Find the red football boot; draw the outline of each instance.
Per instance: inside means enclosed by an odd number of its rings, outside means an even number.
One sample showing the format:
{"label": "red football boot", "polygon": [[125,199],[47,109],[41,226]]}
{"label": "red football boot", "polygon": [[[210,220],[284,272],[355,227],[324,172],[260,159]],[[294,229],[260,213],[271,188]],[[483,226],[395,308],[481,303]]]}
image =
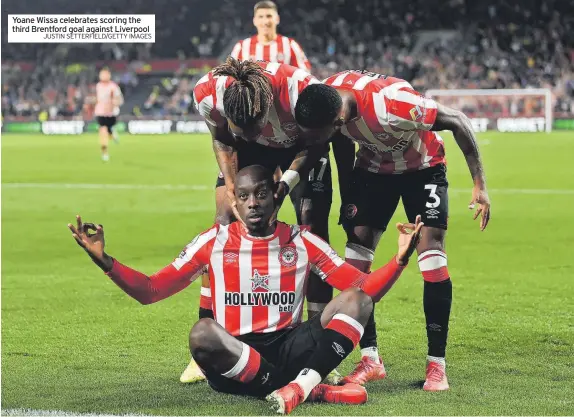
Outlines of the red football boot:
{"label": "red football boot", "polygon": [[386,372],[383,362],[379,364],[367,357],[363,357],[355,369],[348,375],[342,379],[341,384],[356,384],[363,385],[368,382],[384,379],[386,376]]}
{"label": "red football boot", "polygon": [[434,362],[428,362],[426,370],[426,378],[425,382],[423,386],[423,390],[428,391],[444,391],[449,389],[449,386],[445,371],[445,367],[438,363]]}
{"label": "red football boot", "polygon": [[362,385],[348,383],[348,384],[336,386],[324,384],[317,385],[311,392],[307,401],[324,402],[335,404],[362,404],[368,401],[368,395],[366,390]]}
{"label": "red football boot", "polygon": [[305,400],[305,393],[299,384],[292,382],[287,385],[279,389],[274,391],[266,397],[266,400],[271,403],[271,408],[279,414],[288,414]]}

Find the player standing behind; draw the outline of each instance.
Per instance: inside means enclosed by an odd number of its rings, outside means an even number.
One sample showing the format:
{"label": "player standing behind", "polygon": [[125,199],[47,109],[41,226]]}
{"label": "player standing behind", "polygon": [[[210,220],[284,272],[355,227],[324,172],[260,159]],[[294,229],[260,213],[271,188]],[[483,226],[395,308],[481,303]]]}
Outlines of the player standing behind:
{"label": "player standing behind", "polygon": [[257,35],[250,37],[238,42],[234,47],[231,53],[231,56],[241,61],[246,60],[264,60],[270,62],[274,62],[288,64],[309,71],[311,66],[302,49],[296,41],[287,37],[277,33],[277,26],[280,20],[276,4],[272,1],[262,1],[255,4],[253,23],[257,30]]}
{"label": "player standing behind", "polygon": [[123,96],[120,87],[113,81],[111,81],[111,72],[107,69],[102,69],[99,74],[99,81],[96,87],[96,98],[97,100],[94,113],[97,117],[97,121],[99,125],[99,135],[103,161],[109,161],[108,146],[110,135],[114,135],[112,128],[116,123],[116,118],[119,113],[119,108],[123,103]]}
{"label": "player standing behind", "polygon": [[[340,218],[347,235],[346,261],[368,273],[374,257],[374,251],[401,198],[409,220],[413,221],[417,214],[422,214],[425,226],[423,236],[417,247],[419,267],[424,281],[423,301],[428,342],[426,380],[423,388],[429,392],[449,389],[445,371],[445,354],[452,297],[452,287],[445,250],[445,240],[448,216],[448,203],[445,153],[443,140],[435,131],[450,130],[466,159],[474,184],[469,209],[479,206],[474,215],[475,220],[482,213],[481,230],[486,228],[490,215],[490,205],[482,163],[470,120],[462,113],[439,104],[415,91],[409,83],[403,80],[374,73],[351,70],[336,74],[326,79],[322,85],[310,85],[299,96],[295,113],[298,124],[308,134],[319,140],[334,135],[342,135],[360,144],[355,169],[339,169],[339,175],[350,174],[345,188]],[[363,358],[360,364],[344,381],[360,383],[385,378],[386,372],[378,355],[374,316],[370,316],[372,325],[367,325],[361,344]]]}

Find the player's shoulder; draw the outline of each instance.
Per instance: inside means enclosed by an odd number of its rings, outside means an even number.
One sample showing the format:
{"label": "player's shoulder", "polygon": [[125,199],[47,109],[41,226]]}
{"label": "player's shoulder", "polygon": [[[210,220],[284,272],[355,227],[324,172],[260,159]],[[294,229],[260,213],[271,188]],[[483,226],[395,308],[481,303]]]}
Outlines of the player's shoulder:
{"label": "player's shoulder", "polygon": [[383,89],[393,90],[403,88],[413,88],[406,80],[388,75],[365,70],[347,70],[335,74],[323,80],[323,83],[331,86],[362,91],[377,92]]}

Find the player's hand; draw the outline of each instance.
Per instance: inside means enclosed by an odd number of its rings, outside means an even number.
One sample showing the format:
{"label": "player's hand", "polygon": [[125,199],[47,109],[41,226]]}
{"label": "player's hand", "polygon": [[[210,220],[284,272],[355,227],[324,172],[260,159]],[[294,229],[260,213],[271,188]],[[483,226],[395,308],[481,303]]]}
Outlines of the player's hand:
{"label": "player's hand", "polygon": [[413,254],[420,239],[422,226],[424,225],[419,214],[415,219],[415,224],[409,223],[404,224],[398,222],[396,226],[399,232],[397,261],[399,265],[406,265],[411,255]]}
{"label": "player's hand", "polygon": [[472,193],[472,198],[468,206],[469,210],[473,210],[478,204],[478,207],[474,214],[473,220],[477,219],[480,214],[481,216],[480,228],[483,232],[487,226],[490,219],[490,200],[486,189],[478,186],[474,186]]}
{"label": "player's hand", "polygon": [[235,196],[234,189],[227,188],[226,191],[226,195],[229,201],[231,209],[235,218],[239,222],[244,226],[246,226],[245,225],[244,221],[240,218],[239,213],[237,209],[237,201]]}
{"label": "player's hand", "polygon": [[279,211],[286,197],[289,193],[289,186],[285,182],[281,181],[278,184],[277,189],[274,195],[275,207],[272,215],[269,221],[270,226],[271,225],[276,222]]}
{"label": "player's hand", "polygon": [[80,215],[76,215],[77,227],[70,223],[68,226],[74,238],[79,246],[83,248],[94,261],[104,270],[111,270],[113,265],[113,260],[108,256],[104,252],[105,243],[103,226],[99,224],[97,225],[90,223],[83,223]]}

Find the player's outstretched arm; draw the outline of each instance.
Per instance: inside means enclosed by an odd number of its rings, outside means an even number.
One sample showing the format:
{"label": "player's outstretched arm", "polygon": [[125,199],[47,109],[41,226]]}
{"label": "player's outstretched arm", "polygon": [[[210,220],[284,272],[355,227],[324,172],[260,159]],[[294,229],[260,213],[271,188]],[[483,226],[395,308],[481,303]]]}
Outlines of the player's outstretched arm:
{"label": "player's outstretched arm", "polygon": [[486,180],[478,146],[471,123],[467,116],[461,112],[437,103],[437,115],[436,120],[431,130],[435,131],[448,130],[452,132],[457,143],[464,155],[468,165],[474,184],[472,194],[472,198],[469,204],[469,209],[473,210],[478,203],[478,207],[474,215],[474,220],[481,214],[481,222],[480,226],[481,230],[485,230],[490,218],[490,202],[486,187]]}
{"label": "player's outstretched arm", "polygon": [[[330,285],[341,291],[353,287],[359,288],[371,297],[374,302],[378,302],[391,288],[398,279],[406,266],[410,257],[414,252],[417,244],[420,239],[423,224],[421,220],[421,216],[417,216],[415,224],[406,224],[398,223],[396,228],[400,231],[398,253],[384,266],[367,275],[339,258],[333,250],[320,250],[322,245],[330,246],[319,239],[320,246],[314,246],[319,250],[309,250],[312,269]],[[317,241],[318,237],[311,239]]]}
{"label": "player's outstretched arm", "polygon": [[172,263],[151,276],[146,275],[123,264],[114,259],[105,252],[104,226],[91,223],[83,223],[80,215],[76,216],[77,226],[68,223],[68,227],[77,243],[104,272],[125,292],[142,304],[150,304],[173,295],[189,285],[193,280],[202,271],[203,267],[195,258],[176,269]]}

